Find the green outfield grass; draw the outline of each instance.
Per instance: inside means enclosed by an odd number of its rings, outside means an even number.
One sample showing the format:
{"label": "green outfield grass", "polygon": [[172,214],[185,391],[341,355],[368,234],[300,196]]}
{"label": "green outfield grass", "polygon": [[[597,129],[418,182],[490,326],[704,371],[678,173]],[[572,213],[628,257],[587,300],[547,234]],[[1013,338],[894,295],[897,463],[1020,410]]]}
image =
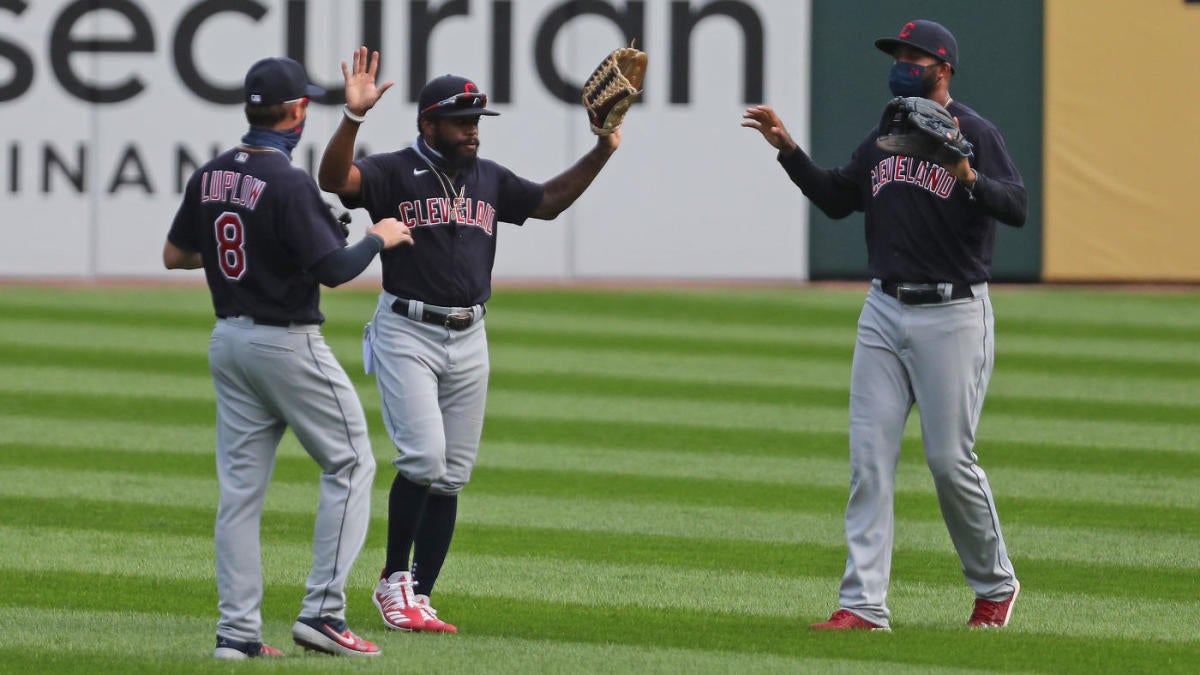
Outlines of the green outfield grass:
{"label": "green outfield grass", "polygon": [[[997,362],[976,449],[989,476],[1023,590],[1010,627],[998,632],[966,629],[973,597],[942,525],[913,416],[898,474],[892,634],[820,634],[806,628],[837,608],[837,587],[845,557],[841,518],[847,494],[847,386],[861,289],[499,290],[487,314],[493,379],[479,465],[460,503],[459,531],[436,593],[440,614],[462,630],[458,636],[395,634],[384,630],[369,596],[381,564],[393,450],[383,433],[375,382],[362,374],[359,336],[376,300],[366,287],[325,291],[326,336],[360,390],[379,463],[370,536],[351,578],[349,625],[385,652],[370,662],[303,655],[289,640],[309,561],[319,471],[289,434],[281,449],[264,519],[265,638],[290,658],[241,664],[237,669],[327,672],[886,672],[1193,673],[1200,663],[1200,292],[1146,292],[1030,287],[993,289],[997,328]],[[211,660],[216,614],[212,530],[217,494],[213,464],[214,396],[206,364],[211,308],[203,288],[53,288],[0,286],[0,662],[5,672],[230,672],[234,667]]]}

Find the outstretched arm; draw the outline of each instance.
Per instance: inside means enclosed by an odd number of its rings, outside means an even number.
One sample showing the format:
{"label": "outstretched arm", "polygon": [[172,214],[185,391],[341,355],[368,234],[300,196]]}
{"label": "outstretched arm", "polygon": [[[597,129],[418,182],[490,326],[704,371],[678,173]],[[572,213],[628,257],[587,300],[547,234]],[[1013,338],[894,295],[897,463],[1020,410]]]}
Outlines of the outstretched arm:
{"label": "outstretched arm", "polygon": [[546,220],[552,220],[574,203],[593,181],[619,146],[621,141],[621,133],[619,129],[610,134],[598,137],[596,145],[578,161],[564,172],[546,182],[541,202],[531,214],[531,217]]}
{"label": "outstretched arm", "polygon": [[376,80],[379,62],[379,51],[369,54],[366,47],[362,46],[354,53],[350,69],[344,61],[341,66],[345,81],[346,109],[342,119],[325,149],[318,170],[318,183],[321,189],[343,196],[358,196],[361,192],[361,175],[353,162],[354,147],[358,128],[367,112],[395,82],[389,81],[377,87]]}
{"label": "outstretched arm", "polygon": [[741,126],[757,130],[770,145],[778,150],[778,160],[790,178],[815,205],[831,218],[841,218],[859,209],[857,191],[853,180],[849,180],[841,171],[823,169],[815,164],[791,137],[779,116],[770,106],[759,105],[746,109]]}

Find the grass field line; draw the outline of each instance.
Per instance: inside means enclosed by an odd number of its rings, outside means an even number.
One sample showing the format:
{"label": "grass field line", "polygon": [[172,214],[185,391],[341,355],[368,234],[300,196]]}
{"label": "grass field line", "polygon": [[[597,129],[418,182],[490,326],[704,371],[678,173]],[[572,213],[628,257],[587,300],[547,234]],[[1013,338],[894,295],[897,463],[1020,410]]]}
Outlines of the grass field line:
{"label": "grass field line", "polygon": [[[841,405],[781,403],[695,400],[615,394],[600,395],[581,392],[567,397],[555,390],[545,392],[506,388],[499,383],[490,390],[487,415],[514,418],[529,418],[616,424],[636,423],[653,424],[665,421],[694,428],[765,430],[798,433],[845,433],[848,413]],[[1043,442],[1049,439],[1056,443],[1109,448],[1138,448],[1193,453],[1200,451],[1200,423],[1086,419],[1045,417],[1034,419],[1018,413],[1008,414],[986,413],[979,428],[978,441],[983,448],[990,442]],[[115,417],[145,420],[146,425],[198,423],[212,419],[210,394],[197,392],[196,406],[181,407],[146,396],[123,397],[107,396],[95,402],[102,410],[92,410],[80,400],[85,395],[65,394],[35,403],[29,393],[9,396],[2,413],[28,415],[36,410],[50,419],[66,417],[94,420]],[[370,421],[380,419],[378,392],[364,386],[358,390]],[[920,435],[916,415],[911,417],[904,437],[911,438]]]}
{"label": "grass field line", "polygon": [[[728,507],[625,502],[597,497],[559,498],[499,495],[470,489],[460,504],[459,522],[466,523],[699,538],[843,546],[842,522],[844,502],[830,504],[827,514],[768,512]],[[1027,556],[1043,559],[1143,567],[1200,568],[1200,559],[1179,552],[1194,550],[1194,537],[1127,530],[1101,530],[1031,525],[1005,521],[1005,535],[1014,557]],[[215,479],[132,477],[118,473],[9,469],[0,494],[11,497],[100,500],[140,505],[207,506],[215,512],[218,495]],[[950,551],[949,538],[935,508],[917,518],[899,518],[896,527],[896,550],[919,551]],[[267,494],[266,507],[268,513],[313,514],[318,493],[315,476],[311,485],[274,483]],[[379,481],[372,495],[372,515],[377,522],[385,521],[388,483]]]}
{"label": "grass field line", "polygon": [[[769,654],[737,653],[672,648],[652,649],[636,646],[469,635],[452,638],[388,633],[373,626],[351,626],[357,632],[377,642],[383,652],[378,662],[368,663],[307,656],[290,642],[290,622],[265,621],[263,631],[265,640],[285,652],[283,663],[253,663],[254,671],[355,672],[401,669],[407,672],[432,672],[448,670],[458,673],[533,672],[566,672],[586,663],[588,672],[663,672],[680,669],[687,672],[772,673],[806,671],[848,674],[862,672],[863,661],[850,659],[794,658]],[[230,668],[211,660],[215,616],[211,619],[160,613],[109,611],[51,610],[39,608],[18,608],[15,614],[26,628],[0,633],[0,648],[24,649],[30,641],[54,645],[62,652],[110,657],[120,664],[132,654],[161,663],[164,670],[229,672]],[[958,675],[977,671],[872,660],[871,665],[899,675]]]}
{"label": "grass field line", "polygon": [[[489,319],[488,326],[502,337],[508,334],[533,338],[558,337],[566,344],[573,338],[603,336],[632,346],[647,339],[674,339],[713,345],[716,352],[722,342],[729,342],[731,352],[752,350],[755,345],[802,345],[849,352],[854,343],[854,319],[848,316],[844,326],[749,324],[726,321],[635,318],[577,315],[566,321],[553,312],[515,313]],[[182,324],[165,316],[160,324],[90,324],[79,321],[89,329],[82,335],[61,318],[18,317],[9,316],[2,322],[9,340],[59,346],[84,344],[117,348],[123,345],[188,345],[205,344],[212,320],[206,317],[195,317]],[[1051,355],[1105,357],[1117,359],[1148,358],[1157,363],[1166,360],[1194,363],[1200,359],[1193,343],[1172,332],[1156,339],[1152,336],[1125,337],[1111,336],[1101,329],[1064,339],[1054,335],[1022,334],[1019,328],[1004,330],[1001,323],[996,349],[1001,361],[1007,355]],[[323,331],[333,340],[345,335],[358,336],[369,315],[358,324],[327,323]]]}
{"label": "grass field line", "polygon": [[[790,486],[799,491],[816,487],[844,489],[848,482],[849,466],[843,449],[831,447],[825,456],[782,457],[739,452],[705,453],[701,462],[693,453],[593,445],[583,452],[558,443],[484,441],[478,467],[544,472],[589,474],[642,481],[655,478],[706,481],[716,480],[741,482],[741,489],[753,492],[755,486]],[[1057,503],[1144,505],[1200,509],[1200,495],[1190,489],[1195,480],[1158,474],[1084,473],[1061,470],[1037,470],[1008,466],[996,467],[984,462],[993,485],[1004,498],[1052,499]],[[110,450],[107,458],[102,447],[77,452],[72,444],[49,445],[40,436],[27,456],[13,455],[2,459],[5,466],[44,467],[60,461],[79,470],[104,471],[115,457],[126,472],[150,474],[169,471],[172,476],[210,477],[212,470],[212,445],[206,441],[166,448],[151,446],[135,449]],[[933,495],[932,479],[919,454],[914,453],[899,464],[896,483],[898,495]],[[281,465],[309,468],[309,460],[291,435],[279,454]],[[387,438],[372,438],[378,464],[388,466]],[[277,471],[277,475],[293,476],[297,471]],[[188,467],[172,468],[186,458]],[[13,447],[11,437],[5,447]]]}
{"label": "grass field line", "polygon": [[[496,598],[607,607],[629,607],[692,610],[736,615],[807,619],[823,615],[836,600],[836,579],[817,577],[771,575],[634,565],[460,554],[449,562],[439,588],[442,593],[464,593]],[[95,575],[125,575],[213,583],[211,539],[162,534],[137,536],[97,533],[82,539],[77,532],[44,528],[36,534],[0,528],[0,538],[11,543],[0,554],[0,568],[23,571],[86,570]],[[1057,593],[1050,589],[1027,588],[1020,602],[1025,619],[1014,632],[1148,639],[1188,642],[1197,640],[1190,622],[1163,622],[1163,611],[1178,616],[1195,616],[1200,610],[1200,601],[1161,602],[1124,598],[1103,598]],[[958,625],[969,612],[971,594],[965,583],[933,584],[894,582],[890,604],[911,625]],[[308,545],[270,542],[264,548],[264,579],[268,585],[297,586],[312,557]],[[1051,617],[1058,607],[1080,614],[1125,617],[1116,632],[1091,621],[1066,624]],[[349,593],[365,600],[373,581],[374,568],[362,563],[353,569]],[[379,551],[368,551],[366,560],[379,556]]]}
{"label": "grass field line", "polygon": [[[841,409],[803,408],[781,404],[716,404],[708,402],[664,401],[634,397],[619,398],[595,396],[582,392],[565,400],[562,396],[493,390],[488,401],[488,413],[514,417],[533,416],[563,419],[621,422],[626,421],[652,422],[664,420],[701,427],[712,426],[723,428],[771,428],[790,431],[845,431],[849,412]],[[977,436],[978,442],[995,441],[1041,441],[1045,439],[1104,447],[1140,447],[1200,452],[1200,423],[1171,425],[1164,433],[1147,438],[1147,430],[1156,425],[1122,422],[1031,419],[1027,417],[990,414],[983,417]],[[911,419],[906,431],[907,436],[919,435],[919,428]],[[369,400],[367,392],[361,392],[365,406],[376,408],[376,400]]]}
{"label": "grass field line", "polygon": [[[839,450],[830,452],[830,459],[757,457],[750,453],[709,454],[699,463],[691,454],[675,452],[651,452],[640,449],[591,448],[580,454],[562,446],[531,443],[485,443],[481,450],[478,467],[537,468],[570,471],[590,471],[604,474],[672,478],[714,478],[794,485],[801,490],[805,485],[846,486],[849,480],[848,458]],[[1195,480],[1158,477],[1108,475],[1101,477],[1057,471],[1038,471],[1009,468],[988,470],[985,462],[984,467],[995,490],[1002,496],[1038,498],[1053,496],[1058,499],[1120,504],[1151,504],[1200,508],[1200,493],[1192,490]],[[899,465],[896,479],[897,491],[932,494],[934,489],[928,469],[924,465],[912,462]]]}
{"label": "grass field line", "polygon": [[[593,355],[500,348],[511,353],[507,357],[493,355],[493,378],[561,375],[564,384],[588,375],[627,380],[632,391],[638,382],[712,386],[726,384],[750,387],[817,388],[827,389],[831,400],[848,400],[849,363],[839,367],[792,360],[731,357],[723,359],[681,358],[678,363],[631,353],[622,355],[599,353]],[[63,386],[77,393],[121,393],[188,398],[213,397],[211,381],[204,355],[190,355],[196,367],[186,374],[128,371],[108,364],[98,352],[95,367],[0,364],[0,389],[10,391],[59,391]],[[1006,397],[1036,397],[1042,400],[1072,402],[1088,401],[1144,404],[1193,405],[1200,411],[1200,385],[1192,381],[1127,380],[1119,390],[1108,386],[1112,378],[1005,372],[1001,369],[993,378],[988,401]],[[361,374],[361,359],[356,348],[343,347],[339,353],[353,355],[340,360],[365,397],[375,390],[374,379]]]}

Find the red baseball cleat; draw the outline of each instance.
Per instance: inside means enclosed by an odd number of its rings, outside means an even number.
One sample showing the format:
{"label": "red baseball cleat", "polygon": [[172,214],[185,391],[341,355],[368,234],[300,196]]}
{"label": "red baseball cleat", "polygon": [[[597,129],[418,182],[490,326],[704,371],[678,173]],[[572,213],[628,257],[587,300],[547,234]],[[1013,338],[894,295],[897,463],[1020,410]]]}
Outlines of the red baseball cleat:
{"label": "red baseball cleat", "polygon": [[1008,625],[1014,605],[1020,591],[1020,586],[1019,582],[1014,581],[1014,592],[1007,599],[1000,601],[993,601],[980,598],[976,598],[973,612],[968,622],[969,627],[983,628],[1002,627]]}
{"label": "red baseball cleat", "polygon": [[857,630],[890,631],[889,627],[879,625],[866,620],[845,609],[838,609],[828,621],[811,625],[811,630]]}
{"label": "red baseball cleat", "polygon": [[429,597],[425,595],[415,595],[415,601],[423,613],[424,623],[420,630],[426,632],[458,633],[456,626],[445,622],[437,618],[437,611],[431,606]]}
{"label": "red baseball cleat", "polygon": [[377,656],[381,653],[378,647],[372,643],[357,636],[348,629],[344,621],[326,617],[318,618],[300,617],[292,627],[294,643],[307,649],[335,655],[356,656]]}
{"label": "red baseball cleat", "polygon": [[385,578],[380,578],[373,596],[374,602],[378,609],[387,628],[400,631],[419,631],[425,629],[427,615],[418,604],[413,594],[413,581],[409,572],[399,571]]}

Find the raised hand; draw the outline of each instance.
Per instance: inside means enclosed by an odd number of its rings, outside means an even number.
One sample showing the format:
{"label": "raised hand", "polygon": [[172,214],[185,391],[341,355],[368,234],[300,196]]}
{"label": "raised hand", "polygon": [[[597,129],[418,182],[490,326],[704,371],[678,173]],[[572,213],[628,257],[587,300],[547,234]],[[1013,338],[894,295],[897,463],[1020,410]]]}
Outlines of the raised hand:
{"label": "raised hand", "polygon": [[389,81],[377,86],[376,81],[379,62],[379,51],[368,54],[367,46],[361,46],[353,53],[352,67],[348,67],[346,62],[340,62],[345,81],[345,95],[347,108],[355,115],[362,115],[376,104],[383,94],[394,85],[394,81]]}
{"label": "raised hand", "polygon": [[748,108],[745,112],[741,126],[758,130],[767,142],[774,147],[784,152],[785,156],[791,154],[798,146],[791,138],[782,121],[771,107],[763,105]]}

